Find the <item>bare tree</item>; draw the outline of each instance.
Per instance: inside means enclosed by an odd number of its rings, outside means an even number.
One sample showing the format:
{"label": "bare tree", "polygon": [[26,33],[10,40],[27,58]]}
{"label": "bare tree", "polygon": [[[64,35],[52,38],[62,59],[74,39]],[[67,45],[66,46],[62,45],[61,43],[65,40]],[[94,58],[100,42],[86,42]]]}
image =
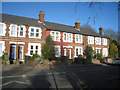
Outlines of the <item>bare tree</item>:
{"label": "bare tree", "polygon": [[84,25],[82,25],[81,28],[83,28],[87,30],[91,30],[95,32],[97,31],[89,25],[87,24]]}
{"label": "bare tree", "polygon": [[106,29],[105,31],[104,29],[104,35],[112,39],[112,40],[116,40],[117,41],[118,40],[118,36],[117,32],[113,31],[115,30],[110,29]]}

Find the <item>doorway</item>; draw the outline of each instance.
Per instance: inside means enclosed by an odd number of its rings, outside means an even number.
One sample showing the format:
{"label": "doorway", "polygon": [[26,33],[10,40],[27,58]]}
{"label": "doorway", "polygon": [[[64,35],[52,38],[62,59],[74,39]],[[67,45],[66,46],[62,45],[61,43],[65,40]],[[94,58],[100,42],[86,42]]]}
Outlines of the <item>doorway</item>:
{"label": "doorway", "polygon": [[15,60],[16,55],[15,51],[16,53],[16,46],[14,45],[10,45],[10,60]]}
{"label": "doorway", "polygon": [[72,54],[71,50],[72,51],[70,47],[69,50],[69,59],[72,59],[72,55],[70,54]]}
{"label": "doorway", "polygon": [[18,58],[19,60],[23,60],[23,47],[24,46],[20,45],[18,47]]}

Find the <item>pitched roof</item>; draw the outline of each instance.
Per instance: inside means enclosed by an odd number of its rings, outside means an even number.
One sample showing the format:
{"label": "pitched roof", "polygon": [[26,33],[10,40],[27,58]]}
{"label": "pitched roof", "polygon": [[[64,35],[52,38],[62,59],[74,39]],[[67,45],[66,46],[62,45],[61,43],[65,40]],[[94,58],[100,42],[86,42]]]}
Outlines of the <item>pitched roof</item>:
{"label": "pitched roof", "polygon": [[24,17],[12,15],[4,14],[0,14],[1,15],[2,15],[2,21],[0,20],[2,22],[6,23],[10,23],[24,25],[32,26],[44,28],[47,28],[47,30],[51,30],[58,31],[67,32],[77,34],[89,35],[94,36],[103,37],[107,38],[107,37],[102,35],[102,36],[94,31],[93,30],[89,30],[84,28],[80,28],[80,30],[75,29],[75,27],[67,25],[66,25],[55,23],[45,21],[45,24],[39,22],[38,19],[36,19]]}
{"label": "pitched roof", "polygon": [[10,23],[24,25],[32,26],[39,27],[43,27],[44,29],[44,25],[41,23],[39,23],[37,19],[30,18],[18,16],[5,14],[1,14],[0,15],[2,15],[2,22],[6,23]]}

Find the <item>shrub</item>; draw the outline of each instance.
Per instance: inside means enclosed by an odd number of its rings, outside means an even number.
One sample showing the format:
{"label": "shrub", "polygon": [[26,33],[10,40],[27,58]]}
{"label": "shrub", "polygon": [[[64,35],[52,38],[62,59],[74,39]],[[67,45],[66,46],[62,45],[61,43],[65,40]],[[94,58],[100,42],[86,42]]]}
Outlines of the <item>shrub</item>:
{"label": "shrub", "polygon": [[3,51],[2,59],[5,60],[9,60],[9,56],[8,53],[4,53]]}
{"label": "shrub", "polygon": [[101,53],[97,53],[96,56],[98,60],[101,60],[102,58],[102,54]]}
{"label": "shrub", "polygon": [[84,64],[86,60],[84,58],[82,55],[78,55],[78,56],[79,57],[75,58],[74,63],[77,64]]}
{"label": "shrub", "polygon": [[85,53],[87,61],[87,63],[91,63],[91,61],[93,58],[93,50],[91,46],[86,46]]}
{"label": "shrub", "polygon": [[40,55],[39,55],[37,53],[33,54],[30,58],[30,60],[34,60],[36,58],[41,58]]}
{"label": "shrub", "polygon": [[65,61],[68,60],[68,56],[63,56],[59,57],[56,57],[55,60]]}
{"label": "shrub", "polygon": [[55,58],[55,50],[53,45],[54,45],[52,41],[52,39],[49,35],[46,40],[46,42],[43,46],[42,50],[42,54],[44,59],[48,59],[51,60]]}

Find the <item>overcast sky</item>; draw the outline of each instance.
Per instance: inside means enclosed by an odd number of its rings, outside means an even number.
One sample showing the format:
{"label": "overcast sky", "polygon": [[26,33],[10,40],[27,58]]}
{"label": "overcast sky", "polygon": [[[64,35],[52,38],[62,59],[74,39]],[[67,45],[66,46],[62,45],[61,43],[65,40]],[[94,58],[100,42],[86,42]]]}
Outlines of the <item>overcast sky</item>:
{"label": "overcast sky", "polygon": [[[78,2],[80,3],[72,2],[8,2],[3,2],[2,5],[2,13],[15,15],[20,16],[28,17],[33,18],[34,18],[38,19],[39,15],[39,11],[44,11],[45,15],[45,21],[53,22],[62,24],[74,26],[75,21],[79,20],[81,24],[81,26],[88,23],[88,24],[94,28],[98,32],[99,27],[101,26],[105,29],[112,29],[116,31],[118,31],[118,3],[108,2],[94,3],[90,9],[89,6],[90,3],[84,2]],[[90,20],[89,18],[90,16]],[[89,23],[88,22],[89,20]]]}

